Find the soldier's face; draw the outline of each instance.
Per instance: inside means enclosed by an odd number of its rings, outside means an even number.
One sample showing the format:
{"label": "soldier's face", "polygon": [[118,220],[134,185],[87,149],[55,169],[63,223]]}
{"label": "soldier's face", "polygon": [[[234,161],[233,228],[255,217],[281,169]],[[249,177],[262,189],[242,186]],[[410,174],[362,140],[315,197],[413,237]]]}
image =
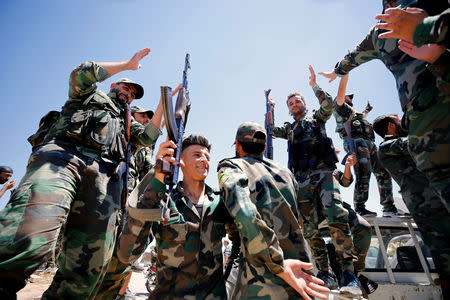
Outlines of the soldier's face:
{"label": "soldier's face", "polygon": [[296,95],[297,96],[293,96],[288,99],[288,105],[289,113],[293,116],[300,115],[304,113],[306,109],[306,106],[304,101],[300,96]]}
{"label": "soldier's face", "polygon": [[394,121],[395,127],[395,135],[400,137],[404,137],[408,135],[406,130],[403,129],[401,124],[401,120],[398,116],[398,115],[395,114],[391,116],[393,121]]}
{"label": "soldier's face", "polygon": [[11,178],[13,174],[8,172],[1,172],[0,175],[0,184],[4,184],[5,183]]}
{"label": "soldier's face", "polygon": [[199,145],[192,145],[183,150],[181,157],[184,165],[182,168],[184,178],[187,178],[198,181],[203,181],[208,174],[210,165],[210,157],[208,149],[206,147]]}
{"label": "soldier's face", "polygon": [[117,98],[124,103],[130,104],[135,98],[137,93],[136,89],[133,85],[125,83],[120,83],[114,87],[112,91],[116,93]]}
{"label": "soldier's face", "polygon": [[147,114],[147,113],[144,112],[144,113],[137,112],[133,114],[134,119],[138,122],[145,126],[149,125],[150,119]]}

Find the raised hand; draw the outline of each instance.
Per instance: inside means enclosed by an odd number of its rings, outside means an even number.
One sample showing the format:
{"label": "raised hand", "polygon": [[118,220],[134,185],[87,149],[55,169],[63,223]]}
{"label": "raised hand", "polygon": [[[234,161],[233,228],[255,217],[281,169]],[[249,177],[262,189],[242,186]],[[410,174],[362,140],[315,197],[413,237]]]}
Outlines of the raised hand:
{"label": "raised hand", "polygon": [[330,83],[336,79],[337,77],[337,75],[334,70],[330,72],[321,72],[317,73],[329,79],[329,83]]}
{"label": "raised hand", "polygon": [[357,162],[356,154],[354,153],[350,155],[349,155],[346,160],[345,165],[350,167],[355,165]]}
{"label": "raised hand", "polygon": [[416,27],[428,14],[423,10],[419,8],[407,8],[406,12],[404,9],[397,8],[390,8],[385,10],[384,14],[375,15],[375,19],[383,21],[385,23],[378,23],[374,26],[379,29],[389,30],[388,31],[379,35],[378,38],[394,38],[403,39],[411,41]]}
{"label": "raised hand", "polygon": [[310,64],[309,67],[310,74],[309,79],[309,84],[312,88],[315,84],[316,86],[316,77],[315,72],[312,66]]}
{"label": "raised hand", "polygon": [[299,260],[291,259],[284,260],[284,265],[285,271],[276,275],[284,280],[302,296],[305,300],[312,300],[308,295],[321,299],[328,299],[327,295],[320,294],[319,292],[326,293],[330,293],[329,289],[321,285],[325,283],[321,280],[303,271],[303,269],[312,269],[312,264],[303,262]]}
{"label": "raised hand", "polygon": [[172,91],[172,96],[176,95],[181,88],[182,87],[182,83],[181,83],[173,90]]}
{"label": "raised hand", "polygon": [[141,60],[151,52],[150,48],[144,48],[136,53],[128,62],[128,66],[129,70],[136,70],[142,67],[140,63],[139,64],[140,60]]}

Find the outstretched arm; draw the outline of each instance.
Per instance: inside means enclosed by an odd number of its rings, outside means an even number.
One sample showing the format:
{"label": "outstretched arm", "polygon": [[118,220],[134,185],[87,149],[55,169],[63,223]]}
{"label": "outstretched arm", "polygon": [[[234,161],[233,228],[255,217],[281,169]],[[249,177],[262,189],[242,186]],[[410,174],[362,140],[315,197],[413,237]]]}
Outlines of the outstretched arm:
{"label": "outstretched arm", "polygon": [[139,51],[128,61],[116,62],[103,62],[99,63],[91,62],[85,62],[74,69],[71,74],[69,80],[69,98],[76,99],[81,98],[93,92],[97,88],[96,83],[102,81],[119,72],[126,70],[134,70],[142,67],[138,62],[150,52],[150,48],[146,48]]}
{"label": "outstretched arm", "polygon": [[326,293],[330,293],[329,289],[323,286],[324,282],[321,280],[305,272],[303,269],[307,270],[312,268],[312,264],[303,262],[299,260],[288,259],[284,260],[284,270],[282,273],[276,274],[281,278],[299,293],[304,299],[311,300],[310,296],[315,297],[321,299],[328,299],[328,296],[319,293],[319,292]]}
{"label": "outstretched arm", "polygon": [[107,71],[110,76],[112,76],[120,72],[127,70],[136,70],[142,67],[140,63],[139,62],[146,56],[150,53],[150,49],[149,48],[145,48],[133,54],[133,57],[128,60],[123,61],[119,62],[99,62],[98,65],[102,67]]}
{"label": "outstretched arm", "polygon": [[317,85],[315,72],[312,66],[310,64],[309,67],[310,74],[309,81],[309,85],[312,87],[316,97],[319,100],[320,106],[318,110],[316,110],[314,114],[316,118],[325,122],[330,118],[333,110],[333,100],[331,96],[321,88]]}

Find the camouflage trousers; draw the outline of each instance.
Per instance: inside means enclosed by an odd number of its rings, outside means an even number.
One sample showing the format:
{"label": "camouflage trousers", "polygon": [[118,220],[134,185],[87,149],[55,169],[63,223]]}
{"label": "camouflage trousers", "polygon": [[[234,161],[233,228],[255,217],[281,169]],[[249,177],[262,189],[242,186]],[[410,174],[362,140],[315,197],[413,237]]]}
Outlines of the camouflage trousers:
{"label": "camouflage trousers", "polygon": [[0,293],[6,291],[13,295],[25,285],[25,279],[37,269],[39,265],[51,256],[54,250],[61,227],[65,222],[66,228],[62,243],[62,249],[58,259],[59,268],[50,286],[41,299],[88,299],[97,282],[101,280],[106,271],[114,246],[120,200],[121,183],[110,179],[115,167],[108,167],[84,156],[78,154],[75,150],[53,144],[48,144],[38,148],[31,154],[25,174],[4,210],[0,212]]}
{"label": "camouflage trousers", "polygon": [[450,95],[444,95],[434,86],[430,86],[422,90],[422,93],[412,100],[406,105],[406,109],[404,117],[405,125],[408,132],[408,149],[418,169],[425,174],[429,181],[431,186],[439,195],[448,212],[450,212],[450,117],[449,113],[450,109]]}
{"label": "camouflage trousers", "polygon": [[[355,273],[361,272],[365,270],[365,262],[369,247],[371,242],[372,230],[370,224],[362,217],[354,211],[348,203],[343,202],[343,206],[349,213],[348,217],[348,221],[353,240],[354,248],[353,254],[357,257],[357,260],[353,262],[355,271]],[[327,257],[321,257],[318,261],[322,261],[327,259]],[[319,225],[326,224],[326,219]],[[326,253],[321,252],[320,255],[326,255]],[[325,236],[329,235],[328,231],[326,231],[328,234],[322,234]],[[338,273],[335,271],[336,275]]]}
{"label": "camouflage trousers", "polygon": [[98,285],[95,289],[93,295],[95,297],[91,299],[106,300],[114,300],[123,286],[127,277],[131,274],[131,266],[128,264],[124,264],[120,262],[116,255],[113,256],[109,265],[106,273],[102,281],[98,283]]}
{"label": "camouflage trousers", "polygon": [[402,153],[395,150],[397,140],[391,140],[380,145],[379,152],[380,160],[399,185],[401,189],[402,197],[419,229],[424,242],[430,250],[434,262],[439,274],[447,278],[450,278],[450,241],[448,237],[450,230],[450,214],[446,209],[436,192],[430,188],[428,180],[424,174],[418,170],[413,160],[406,149]]}
{"label": "camouflage trousers", "polygon": [[319,230],[319,225],[323,219],[327,219],[328,227],[333,244],[336,250],[337,259],[343,270],[347,269],[353,272],[354,270],[353,260],[357,260],[354,254],[354,247],[350,230],[349,221],[349,214],[347,210],[343,208],[339,190],[339,184],[337,180],[333,175],[334,169],[329,167],[309,172],[296,172],[295,176],[299,184],[298,203],[300,212],[303,222],[303,230],[318,268],[322,270],[328,270],[329,266],[327,248],[325,242],[321,236]]}
{"label": "camouflage trousers", "polygon": [[[395,209],[393,197],[391,176],[383,167],[380,163],[378,158],[376,145],[372,141],[360,138],[355,139],[354,138],[357,158],[357,164],[354,166],[355,176],[356,177],[354,191],[354,208],[365,207],[369,194],[369,186],[371,175],[373,172],[377,181],[380,198],[380,203],[383,207],[383,211],[391,211]],[[344,147],[348,152],[348,147],[346,143],[344,143]]]}

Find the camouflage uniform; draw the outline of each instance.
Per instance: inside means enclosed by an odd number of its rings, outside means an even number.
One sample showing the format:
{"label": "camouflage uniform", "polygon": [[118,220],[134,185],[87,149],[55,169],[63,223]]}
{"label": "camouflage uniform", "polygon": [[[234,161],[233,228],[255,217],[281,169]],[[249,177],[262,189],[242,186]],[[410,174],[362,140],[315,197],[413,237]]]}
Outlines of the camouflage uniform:
{"label": "camouflage uniform", "polygon": [[[131,272],[131,265],[122,263],[117,257],[117,241],[111,261],[109,265],[103,281],[99,282],[92,295],[96,295],[94,299],[105,300],[111,300],[115,299],[122,287],[127,277]],[[153,165],[152,157],[153,151],[153,147],[143,147],[134,154],[130,159],[128,190],[130,193],[148,172],[152,169]],[[120,227],[117,234],[118,236],[120,233]]]}
{"label": "camouflage uniform", "polygon": [[428,69],[436,76],[437,82],[437,87],[445,94],[450,94],[450,38],[449,36],[450,8],[436,16],[427,17],[420,23],[419,23],[414,32],[413,41],[416,46],[419,47],[427,43],[434,43],[446,46],[447,50],[433,63],[428,65]]}
{"label": "camouflage uniform", "polygon": [[[226,299],[225,281],[223,279],[222,239],[226,234],[225,226],[233,222],[219,198],[207,185],[205,191],[208,196],[209,203],[204,203],[201,217],[195,206],[184,195],[181,181],[170,196],[170,205],[178,210],[181,215],[180,221],[176,223],[166,224],[159,222],[142,222],[133,218],[127,214],[123,231],[119,243],[118,256],[123,263],[129,263],[137,259],[145,249],[150,232],[156,239],[157,255],[156,259],[157,279],[157,286],[150,295],[148,299]],[[166,191],[166,186],[153,177],[144,195],[144,201],[158,203],[167,196]]]}
{"label": "camouflage uniform", "polygon": [[[353,239],[354,249],[354,253],[357,259],[354,263],[355,273],[361,272],[365,270],[365,261],[370,244],[371,241],[372,231],[370,224],[362,217],[354,211],[348,203],[343,202],[343,206],[349,213],[349,224]],[[353,175],[350,179],[344,178],[344,173],[338,170],[334,170],[333,175],[338,181],[341,186],[346,187],[350,186],[353,180]]]}
{"label": "camouflage uniform", "polygon": [[[336,74],[343,76],[359,65],[374,59],[380,59],[392,73],[396,81],[401,106],[405,114],[404,119],[406,128],[409,134],[408,139],[408,149],[414,160],[418,169],[426,175],[429,180],[431,187],[437,191],[446,207],[450,212],[450,155],[448,155],[450,146],[450,118],[449,112],[450,95],[441,92],[437,87],[436,78],[427,68],[427,63],[413,58],[401,51],[397,46],[398,39],[381,39],[377,36],[384,31],[373,27],[363,41],[341,61],[337,63],[334,70]],[[403,8],[411,5],[413,1],[399,0],[396,5]]]}
{"label": "camouflage uniform", "polygon": [[219,182],[223,199],[228,210],[233,217],[241,238],[241,250],[240,269],[236,286],[231,299],[255,299],[256,297],[264,299],[300,299],[300,295],[283,280],[276,275],[284,271],[283,259],[298,259],[305,262],[309,261],[305,249],[305,242],[299,225],[296,199],[297,195],[297,184],[293,175],[289,170],[273,161],[259,156],[248,155],[241,158],[224,159],[218,164]]}
{"label": "camouflage uniform", "polygon": [[416,223],[424,241],[430,250],[436,267],[440,275],[449,278],[450,274],[450,243],[448,236],[450,229],[450,215],[437,195],[429,186],[429,182],[425,175],[418,170],[407,148],[407,138],[398,138],[391,136],[386,136],[384,142],[381,143],[379,149],[379,156],[382,163],[400,186],[402,197]]}
{"label": "camouflage uniform", "polygon": [[[46,135],[42,145],[34,148],[29,160],[26,173],[4,210],[0,214],[0,291],[13,294],[25,285],[25,280],[40,264],[51,256],[62,224],[66,224],[63,249],[58,258],[58,270],[49,289],[43,294],[43,299],[88,299],[97,281],[102,279],[111,257],[114,245],[122,182],[113,178],[113,174],[118,163],[125,158],[119,135],[124,133],[124,120],[121,105],[113,92],[108,95],[97,89],[96,83],[104,80],[110,76],[104,69],[94,62],[89,62],[81,65],[72,72],[70,78],[69,100],[65,103],[59,116]],[[134,120],[131,125],[131,143],[137,146],[148,146],[154,144],[161,131],[152,124],[145,127]]]}
{"label": "camouflage uniform", "polygon": [[356,181],[354,191],[354,205],[356,210],[363,208],[368,199],[369,191],[369,184],[372,171],[377,180],[380,197],[380,203],[383,207],[383,211],[396,211],[393,198],[392,189],[392,182],[391,177],[379,162],[377,154],[377,148],[374,142],[375,140],[372,125],[364,118],[362,113],[358,113],[348,104],[344,102],[340,107],[335,100],[333,114],[336,120],[337,125],[336,129],[344,143],[345,150],[349,151],[348,147],[347,134],[343,125],[346,121],[351,120],[351,133],[354,141],[357,158],[357,163],[354,167]]}
{"label": "camouflage uniform", "polygon": [[[353,262],[356,258],[353,253],[353,244],[348,221],[348,211],[343,208],[340,194],[338,181],[332,175],[337,161],[331,139],[328,139],[330,144],[326,145],[332,153],[334,159],[329,158],[326,162],[324,157],[315,155],[320,151],[313,151],[312,156],[307,156],[307,166],[301,169],[290,161],[290,166],[299,185],[298,204],[303,221],[303,229],[319,270],[327,271],[329,267],[327,256],[327,249],[323,247],[324,241],[320,235],[318,226],[323,219],[327,218],[331,237],[337,253],[338,259],[344,270],[354,271]],[[300,119],[291,124],[286,122],[283,127],[274,127],[273,136],[291,140],[291,145],[289,149],[290,154],[300,151],[302,147],[308,147],[316,143],[321,136],[326,138],[325,123],[331,116],[333,107],[332,102],[332,97],[316,85],[313,89],[320,102],[320,109],[309,116]],[[295,140],[296,132],[304,132],[302,140]],[[314,123],[317,123],[320,128],[320,133],[313,131]]]}
{"label": "camouflage uniform", "polygon": [[135,188],[138,183],[150,170],[153,166],[153,162],[152,158],[153,152],[153,147],[143,147],[134,154],[130,159],[130,165],[128,185],[128,189],[129,193]]}

